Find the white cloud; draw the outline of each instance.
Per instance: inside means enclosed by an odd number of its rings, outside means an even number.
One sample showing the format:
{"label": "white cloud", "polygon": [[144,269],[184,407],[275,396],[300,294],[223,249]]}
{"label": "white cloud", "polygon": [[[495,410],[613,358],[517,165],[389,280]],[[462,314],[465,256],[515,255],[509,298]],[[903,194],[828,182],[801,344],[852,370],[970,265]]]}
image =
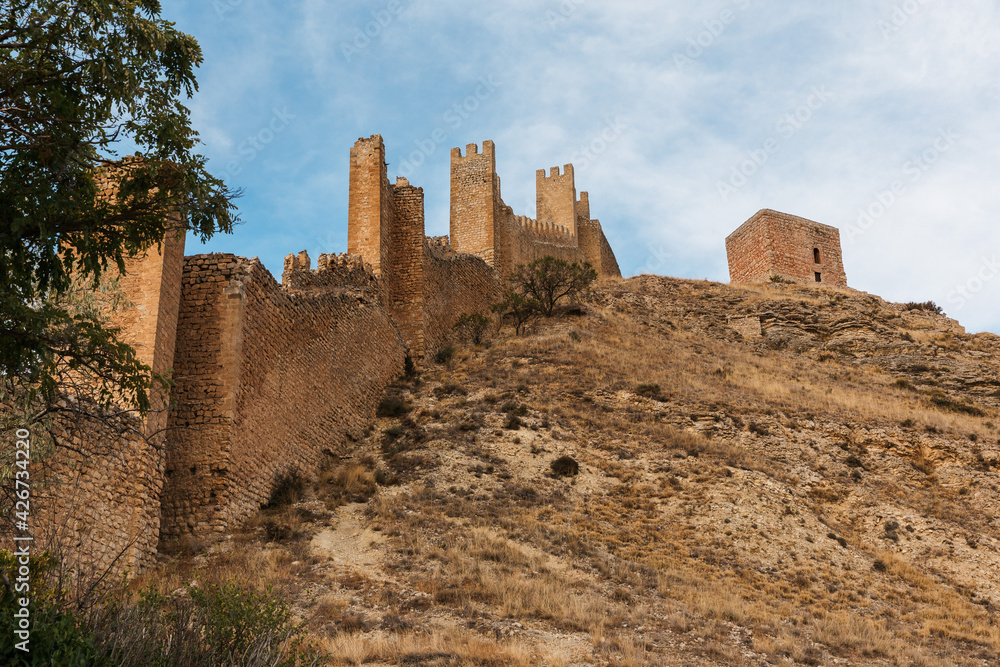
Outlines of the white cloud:
{"label": "white cloud", "polygon": [[[495,139],[505,199],[521,214],[533,212],[535,170],[576,160],[578,188],[590,190],[593,209],[613,238],[626,274],[654,267],[662,273],[727,280],[723,238],[759,208],[770,206],[847,229],[893,180],[905,179],[906,189],[867,232],[844,244],[849,278],[855,287],[891,298],[933,300],[955,311],[971,330],[1000,330],[1000,316],[991,307],[1000,295],[1000,277],[984,285],[960,310],[953,296],[997,244],[1000,197],[996,193],[997,109],[1000,99],[1000,12],[992,1],[895,0],[768,4],[757,0],[688,1],[656,4],[641,0],[557,0],[470,4],[463,0],[401,1],[402,8],[349,60],[341,47],[391,5],[385,0],[348,5],[310,0],[289,10],[261,2],[241,4],[238,17],[210,27],[207,20],[182,25],[207,47],[194,119],[211,151],[231,152],[272,100],[287,100],[300,110],[299,126],[248,168],[247,178],[256,191],[243,210],[247,219],[264,212],[285,218],[248,224],[243,234],[263,234],[261,224],[301,230],[302,243],[274,250],[276,258],[335,230],[346,238],[346,160],[351,143],[364,133],[381,132],[389,142],[391,169],[399,167],[417,142],[442,126],[449,137],[410,178],[426,190],[429,232],[447,231],[449,147]],[[778,146],[737,192],[723,201],[717,184],[771,138]],[[479,76],[495,75],[503,84],[456,127],[445,122],[444,112],[474,92]],[[949,128],[962,138],[915,179],[906,168]],[[789,135],[778,128],[779,119],[800,109],[816,86],[832,95]],[[580,169],[581,153],[616,116],[626,119],[627,128]],[[194,0],[163,3],[166,17],[185,8],[198,13]],[[305,202],[318,199],[323,205],[294,204],[288,214],[257,201]],[[237,253],[243,240],[225,240]],[[279,260],[263,257],[273,270]]]}

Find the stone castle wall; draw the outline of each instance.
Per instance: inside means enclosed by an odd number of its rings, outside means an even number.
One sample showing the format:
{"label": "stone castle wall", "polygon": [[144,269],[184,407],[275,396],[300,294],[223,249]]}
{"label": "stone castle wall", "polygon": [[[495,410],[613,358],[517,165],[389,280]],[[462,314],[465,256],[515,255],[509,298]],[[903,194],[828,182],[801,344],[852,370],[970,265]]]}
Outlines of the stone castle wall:
{"label": "stone castle wall", "polygon": [[[407,354],[418,365],[450,341],[455,321],[465,313],[485,313],[501,298],[504,279],[519,265],[550,254],[568,261],[590,261],[602,276],[621,276],[599,222],[591,220],[588,193],[576,193],[572,166],[539,177],[539,219],[518,216],[502,201],[492,142],[452,154],[452,227],[450,240],[425,238],[423,190],[402,179],[389,183],[381,136],[358,140],[350,155],[348,255],[321,255],[314,270],[306,252],[286,256],[280,285],[258,260],[227,254],[183,255],[183,235],[169,235],[160,249],[130,263],[120,285],[133,307],[115,320],[145,363],[158,373],[172,374],[173,389],[154,396],[154,409],[135,437],[86,461],[53,460],[53,474],[76,474],[74,492],[53,492],[46,503],[50,528],[62,525],[67,540],[89,545],[88,560],[100,566],[114,561],[136,569],[150,562],[157,546],[190,538],[210,539],[236,527],[266,502],[278,477],[296,469],[309,475],[325,452],[340,454],[368,427],[386,386],[401,374]],[[66,442],[81,444],[102,438],[82,421],[61,433]]]}
{"label": "stone castle wall", "polygon": [[765,209],[756,214],[726,239],[731,281],[736,282],[766,282],[777,276],[783,279],[805,284],[822,284],[838,287],[848,287],[843,263],[839,229],[795,216]]}
{"label": "stone castle wall", "polygon": [[[509,277],[517,266],[548,255],[572,262],[590,261],[600,277],[621,277],[620,271],[598,221],[590,219],[589,194],[583,191],[578,201],[575,185],[575,173],[572,165],[566,165],[564,169],[552,168],[547,176],[543,169],[536,172],[537,220],[517,215],[503,202],[499,177],[496,172],[494,142],[485,141],[481,152],[477,144],[468,144],[464,157],[460,148],[453,148],[451,159],[451,245],[458,252],[478,256],[504,276]],[[581,239],[581,231],[585,226],[588,239]]]}
{"label": "stone castle wall", "polygon": [[279,285],[259,261],[217,254],[187,257],[175,371],[176,381],[162,507],[162,539],[168,541],[188,535],[204,538],[234,528],[267,500],[277,477],[292,470],[312,471],[325,451],[341,454],[347,442],[358,437],[372,418],[385,387],[402,372],[405,351],[398,329],[378,298],[376,277],[369,274],[368,286],[361,284],[355,268],[344,262],[331,262],[315,271],[286,259],[288,288]]}

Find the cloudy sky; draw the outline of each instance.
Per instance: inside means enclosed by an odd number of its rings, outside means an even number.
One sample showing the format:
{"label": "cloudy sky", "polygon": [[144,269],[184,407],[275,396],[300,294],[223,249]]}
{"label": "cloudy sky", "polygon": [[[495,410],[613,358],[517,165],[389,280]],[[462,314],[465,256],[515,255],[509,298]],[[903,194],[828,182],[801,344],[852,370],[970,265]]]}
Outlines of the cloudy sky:
{"label": "cloudy sky", "polygon": [[1000,10],[994,0],[842,0],[836,3],[750,0],[615,0],[361,0],[349,3],[318,0],[163,0],[163,16],[200,40],[205,58],[190,107],[212,169],[246,193],[239,203],[243,223],[234,236],[214,239],[206,247],[190,239],[187,254],[217,250],[258,257],[277,275],[285,253],[346,252],[349,147],[360,137],[381,133],[387,144],[390,178],[403,175],[425,190],[428,235],[447,234],[450,148],[493,138],[505,201],[519,214],[534,215],[534,170],[574,162],[578,189],[590,191],[592,215],[601,220],[625,275],[645,273],[728,281],[724,238],[760,208],[772,208],[840,227],[850,285],[895,301],[934,300],[971,331],[1000,331],[1000,150]]}

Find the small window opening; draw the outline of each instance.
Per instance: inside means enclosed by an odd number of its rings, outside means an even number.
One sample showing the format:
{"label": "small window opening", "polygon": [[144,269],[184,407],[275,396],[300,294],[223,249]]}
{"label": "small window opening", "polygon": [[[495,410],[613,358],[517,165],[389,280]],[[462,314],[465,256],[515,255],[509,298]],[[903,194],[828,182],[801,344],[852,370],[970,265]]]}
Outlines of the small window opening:
{"label": "small window opening", "polygon": [[814,248],[814,263],[818,264],[821,263],[821,256],[820,249],[818,248]]}
{"label": "small window opening", "polygon": [[815,276],[815,280],[818,284],[822,282],[822,274],[816,271]]}

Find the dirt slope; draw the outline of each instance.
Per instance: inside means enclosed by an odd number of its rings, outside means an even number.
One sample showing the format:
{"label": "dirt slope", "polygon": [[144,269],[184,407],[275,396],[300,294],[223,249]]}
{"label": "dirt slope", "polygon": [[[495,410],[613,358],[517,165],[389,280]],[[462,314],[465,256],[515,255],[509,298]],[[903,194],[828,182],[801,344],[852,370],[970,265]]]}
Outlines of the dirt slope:
{"label": "dirt slope", "polygon": [[542,322],[526,337],[503,335],[484,348],[458,347],[455,357],[391,388],[382,417],[349,460],[332,461],[300,503],[264,514],[244,533],[194,560],[166,561],[158,576],[179,581],[237,571],[277,584],[338,664],[623,665],[991,665],[1000,663],[1000,519],[996,518],[1000,457],[1000,337],[966,335],[956,322],[924,310],[909,310],[862,293],[781,285],[740,287],[646,276],[602,285],[585,303],[581,313]]}

